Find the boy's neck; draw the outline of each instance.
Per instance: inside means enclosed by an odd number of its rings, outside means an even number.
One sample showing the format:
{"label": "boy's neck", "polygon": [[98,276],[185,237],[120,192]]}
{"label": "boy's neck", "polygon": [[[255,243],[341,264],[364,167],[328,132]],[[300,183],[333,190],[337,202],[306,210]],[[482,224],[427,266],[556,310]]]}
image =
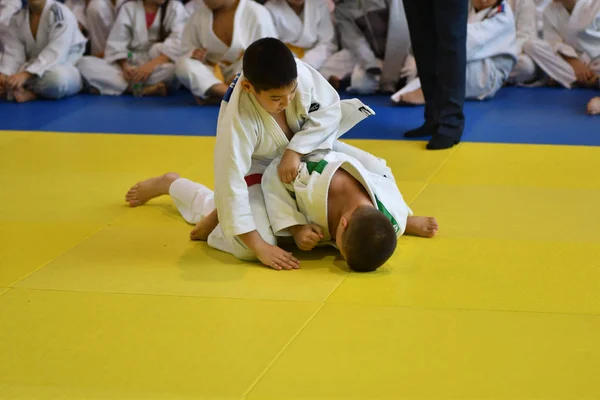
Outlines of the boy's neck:
{"label": "boy's neck", "polygon": [[158,11],[159,7],[157,4],[149,1],[145,1],[143,2],[144,6],[144,10],[147,12],[151,13],[155,13]]}
{"label": "boy's neck", "polygon": [[296,5],[290,4],[288,3],[291,9],[298,15],[299,15],[303,12],[305,4],[300,5]]}
{"label": "boy's neck", "polygon": [[328,223],[331,236],[335,238],[341,218],[345,216],[348,221],[356,209],[363,206],[375,207],[369,194],[362,184],[348,173],[340,169],[335,173],[343,179],[332,179],[330,186],[328,195],[331,203],[328,202]]}
{"label": "boy's neck", "polygon": [[566,8],[569,13],[571,13],[577,2],[577,0],[567,0],[563,2],[564,7]]}
{"label": "boy's neck", "polygon": [[30,13],[36,15],[38,15],[42,13],[44,8],[46,4],[46,1],[44,1],[39,4],[36,5],[32,4],[29,5]]}

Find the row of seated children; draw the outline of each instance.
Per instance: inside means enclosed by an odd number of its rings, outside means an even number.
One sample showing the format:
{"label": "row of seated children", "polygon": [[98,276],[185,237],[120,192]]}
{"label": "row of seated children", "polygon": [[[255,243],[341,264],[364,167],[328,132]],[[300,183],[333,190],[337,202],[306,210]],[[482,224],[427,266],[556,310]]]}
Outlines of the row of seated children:
{"label": "row of seated children", "polygon": [[[54,0],[34,0],[12,18],[11,29],[1,32],[0,91],[20,102],[40,97],[59,98],[77,93],[85,83],[94,92],[111,95],[133,92],[142,95],[163,95],[181,84],[192,92],[199,104],[218,102],[233,78],[241,69],[241,58],[246,47],[259,38],[269,36],[278,37],[289,45],[297,56],[322,73],[334,87],[358,94],[393,93],[392,101],[398,104],[421,104],[423,100],[401,1],[374,0],[337,2],[331,19],[331,6],[323,0],[267,0],[265,7],[251,0],[193,0],[184,5],[175,0],[90,0],[84,14],[72,0],[67,0],[74,12]],[[597,87],[600,73],[600,0],[555,0],[543,11],[543,39],[537,33],[536,9],[533,0],[472,0],[468,30],[467,99],[490,99],[505,84],[532,86],[549,83],[570,87],[575,86]],[[90,37],[92,57],[82,57],[86,40],[78,26]],[[596,113],[598,100],[593,100],[588,110]],[[0,9],[5,14],[9,6]]]}

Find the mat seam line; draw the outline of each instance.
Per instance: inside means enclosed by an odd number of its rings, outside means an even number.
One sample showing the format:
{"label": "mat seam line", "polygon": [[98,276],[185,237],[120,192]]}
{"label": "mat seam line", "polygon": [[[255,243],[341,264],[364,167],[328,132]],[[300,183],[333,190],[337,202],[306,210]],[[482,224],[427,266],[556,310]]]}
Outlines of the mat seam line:
{"label": "mat seam line", "polygon": [[290,346],[322,309],[325,305],[324,301],[313,314],[301,327],[298,331],[284,346],[276,355],[274,358],[267,366],[264,370],[251,385],[247,391],[243,394],[243,399],[247,399],[248,396],[251,392],[257,385],[272,367],[285,351]]}

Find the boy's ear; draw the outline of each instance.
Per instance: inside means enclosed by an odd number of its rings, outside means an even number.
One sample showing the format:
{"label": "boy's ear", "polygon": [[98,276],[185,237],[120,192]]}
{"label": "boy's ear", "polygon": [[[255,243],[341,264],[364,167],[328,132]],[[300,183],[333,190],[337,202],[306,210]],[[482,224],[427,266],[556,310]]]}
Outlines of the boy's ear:
{"label": "boy's ear", "polygon": [[252,93],[253,91],[253,87],[251,83],[246,79],[245,78],[242,82],[242,86],[243,90],[249,93]]}
{"label": "boy's ear", "polygon": [[348,223],[348,219],[344,216],[343,215],[340,219],[340,225],[343,231],[345,231],[347,229]]}

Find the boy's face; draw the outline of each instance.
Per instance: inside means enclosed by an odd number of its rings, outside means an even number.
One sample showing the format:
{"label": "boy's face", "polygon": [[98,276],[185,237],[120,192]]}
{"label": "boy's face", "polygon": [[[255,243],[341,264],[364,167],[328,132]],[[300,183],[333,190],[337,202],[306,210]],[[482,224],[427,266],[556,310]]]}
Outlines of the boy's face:
{"label": "boy's face", "polygon": [[253,86],[248,80],[244,80],[242,84],[245,91],[252,94],[263,109],[271,115],[277,115],[284,111],[289,105],[296,95],[297,83],[296,79],[292,84],[287,87],[273,89],[257,92]]}

